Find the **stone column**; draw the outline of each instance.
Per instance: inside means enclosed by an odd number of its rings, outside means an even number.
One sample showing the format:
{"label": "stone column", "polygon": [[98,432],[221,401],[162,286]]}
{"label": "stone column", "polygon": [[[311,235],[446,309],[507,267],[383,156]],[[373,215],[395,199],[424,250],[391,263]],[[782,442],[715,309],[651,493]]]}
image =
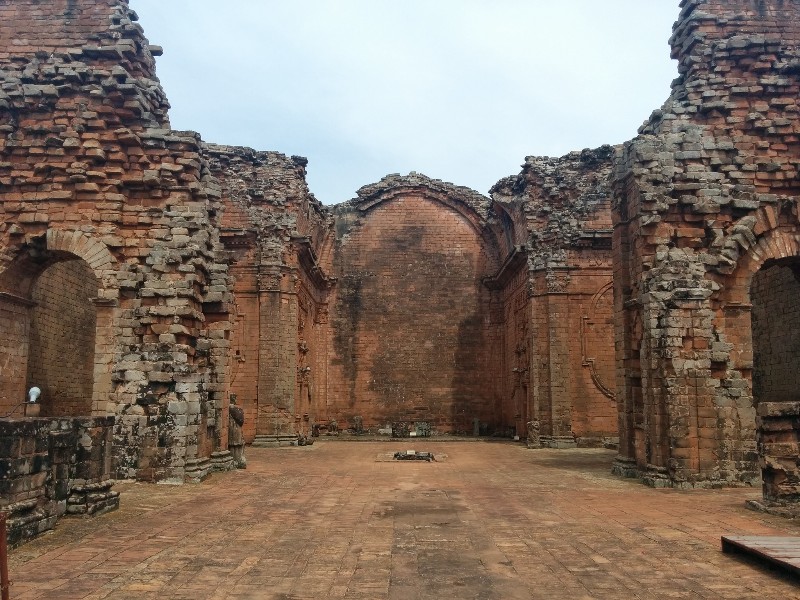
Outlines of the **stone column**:
{"label": "stone column", "polygon": [[568,288],[570,281],[568,269],[548,269],[545,277],[547,292],[547,334],[549,338],[549,392],[551,423],[551,430],[541,437],[542,446],[560,448],[572,447],[576,445],[572,430],[572,398],[570,368],[570,339],[576,332],[570,328],[570,317]]}
{"label": "stone column", "polygon": [[295,391],[297,379],[297,295],[295,290],[296,270],[284,267],[266,266],[259,273],[259,333],[258,416],[254,446],[283,445],[294,445],[298,439],[295,424]]}

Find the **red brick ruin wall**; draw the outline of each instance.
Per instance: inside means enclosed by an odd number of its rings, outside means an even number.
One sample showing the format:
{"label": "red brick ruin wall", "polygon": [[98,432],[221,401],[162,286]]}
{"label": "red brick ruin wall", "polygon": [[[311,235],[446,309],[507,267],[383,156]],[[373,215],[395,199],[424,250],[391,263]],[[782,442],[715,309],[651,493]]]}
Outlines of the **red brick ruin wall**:
{"label": "red brick ruin wall", "polygon": [[98,281],[86,263],[80,259],[55,264],[46,270],[38,279],[32,293],[32,299],[35,304],[31,312],[30,351],[28,357],[27,387],[36,386],[41,388],[41,399],[41,416],[83,416],[91,414],[91,404],[94,379],[94,364],[96,325],[96,310],[92,300],[97,297]]}
{"label": "red brick ruin wall", "polygon": [[331,334],[331,358],[328,412],[346,424],[361,415],[365,427],[376,428],[399,422],[427,421],[438,432],[472,432],[474,420],[496,429],[501,423],[497,421],[494,358],[500,351],[489,305],[489,292],[480,280],[492,271],[496,261],[472,223],[459,212],[417,190],[399,194],[359,214],[345,213],[346,227],[338,239],[335,273],[338,279],[332,301]]}
{"label": "red brick ruin wall", "polygon": [[0,327],[3,334],[0,340],[0,373],[2,373],[2,385],[0,389],[0,408],[1,414],[7,414],[15,411],[18,415],[17,405],[26,399],[27,368],[30,334],[30,303],[14,298],[5,298],[0,294]]}
{"label": "red brick ruin wall", "polygon": [[[116,415],[115,461],[117,476],[182,480],[185,475],[201,476],[211,468],[210,452],[227,447],[227,391],[227,265],[216,262],[218,238],[218,189],[207,176],[197,134],[169,130],[166,98],[156,78],[154,57],[161,49],[149,45],[126,2],[119,0],[22,1],[0,3],[0,227],[0,315],[21,319],[11,325],[12,336],[31,338],[32,291],[45,268],[61,261],[83,259],[97,279],[97,323],[94,347],[95,373],[93,391],[83,402],[96,415]],[[32,339],[20,339],[16,350],[0,349],[3,361],[17,351],[16,364],[7,366],[0,381],[0,396],[12,404],[25,393],[21,373],[26,370]]]}
{"label": "red brick ruin wall", "polygon": [[245,413],[244,437],[252,442],[257,435],[301,433],[310,436],[312,424],[324,411],[327,359],[327,284],[320,263],[330,228],[330,218],[308,189],[305,179],[305,159],[243,148],[206,144],[204,148],[212,172],[221,187],[224,209],[222,216],[222,239],[233,276],[234,311],[229,361],[230,369],[230,390]]}
{"label": "red brick ruin wall", "polygon": [[531,312],[529,276],[528,269],[524,266],[518,269],[502,289],[496,293],[495,302],[499,302],[501,308],[494,318],[501,340],[501,350],[494,359],[494,366],[497,370],[500,399],[498,421],[514,428],[513,433],[523,438],[527,437],[527,423],[535,417],[529,403],[533,393],[530,375],[531,355]]}
{"label": "red brick ruin wall", "polygon": [[[754,403],[752,384],[751,279],[766,261],[796,260],[800,155],[800,52],[800,4],[795,0],[685,0],[672,40],[673,56],[679,60],[680,76],[667,103],[640,129],[640,136],[625,146],[614,175],[614,273],[620,431],[620,473],[631,467],[654,485],[746,484],[757,478],[756,456],[761,453],[768,496],[776,496],[773,473],[796,480],[797,444],[774,444],[781,434],[768,434],[772,427],[788,431],[780,418],[790,408]],[[784,306],[775,305],[774,319],[792,321]],[[756,429],[762,430],[756,447]]]}
{"label": "red brick ruin wall", "polygon": [[[34,379],[62,387],[59,409],[114,416],[114,476],[147,479],[199,479],[213,468],[227,468],[227,402],[234,393],[245,410],[247,440],[308,434],[314,424],[335,420],[347,428],[358,415],[369,429],[397,421],[427,421],[440,431],[533,435],[542,446],[613,444],[619,435],[618,473],[634,474],[654,485],[740,485],[757,481],[759,455],[768,499],[800,499],[796,423],[800,410],[788,387],[800,365],[776,343],[797,325],[794,274],[800,253],[797,199],[800,189],[800,2],[796,0],[684,0],[671,43],[681,71],[670,98],[625,147],[578,151],[561,158],[527,157],[520,174],[500,181],[488,197],[418,175],[394,176],[360,190],[357,198],[334,208],[323,207],[307,189],[304,158],[202,143],[198,134],[169,129],[166,97],[154,74],[158,46],[150,46],[125,0],[0,1],[0,404],[9,411]],[[94,336],[72,341],[94,349],[78,358],[82,366],[54,366],[41,340],[53,313],[70,313],[56,299],[58,286],[82,287],[53,277],[79,265],[96,280]],[[84,383],[92,368],[92,390]]]}
{"label": "red brick ruin wall", "polygon": [[108,28],[111,14],[121,3],[117,0],[53,0],[45,3],[40,0],[6,0],[0,4],[0,13],[2,17],[0,24],[0,57],[4,61],[14,57],[37,53],[67,52],[97,39],[100,32],[105,32]]}
{"label": "red brick ruin wall", "polygon": [[[600,269],[587,267],[571,275],[568,292],[536,296],[533,305],[533,321],[535,329],[548,334],[549,343],[541,351],[543,356],[550,356],[551,360],[546,364],[540,359],[542,381],[549,381],[552,410],[553,427],[556,432],[569,432],[583,444],[612,443],[616,438],[616,403],[614,393],[614,365],[612,311],[612,291],[607,263]],[[574,265],[585,265],[595,262],[575,260]]]}

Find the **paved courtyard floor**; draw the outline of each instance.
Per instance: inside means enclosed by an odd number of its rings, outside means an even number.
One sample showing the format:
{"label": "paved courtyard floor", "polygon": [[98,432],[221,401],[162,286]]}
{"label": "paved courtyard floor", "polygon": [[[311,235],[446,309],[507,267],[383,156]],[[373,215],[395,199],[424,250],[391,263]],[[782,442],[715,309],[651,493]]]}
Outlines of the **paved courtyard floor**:
{"label": "paved courtyard floor", "polygon": [[[92,519],[64,519],[53,532],[11,552],[12,599],[275,599],[348,598],[405,600],[463,598],[508,600],[537,598],[573,599],[682,598],[777,599],[800,598],[797,581],[719,551],[721,534],[800,535],[800,527],[791,521],[745,510],[744,500],[759,497],[759,490],[657,490],[609,475],[613,452],[601,450],[529,450],[515,444],[464,442],[426,444],[419,440],[409,443],[345,443],[325,440],[306,448],[248,449],[248,470],[216,475],[199,485],[175,486],[127,483],[116,486],[123,494],[120,511]],[[411,447],[447,455],[442,462],[386,462],[387,453]]]}

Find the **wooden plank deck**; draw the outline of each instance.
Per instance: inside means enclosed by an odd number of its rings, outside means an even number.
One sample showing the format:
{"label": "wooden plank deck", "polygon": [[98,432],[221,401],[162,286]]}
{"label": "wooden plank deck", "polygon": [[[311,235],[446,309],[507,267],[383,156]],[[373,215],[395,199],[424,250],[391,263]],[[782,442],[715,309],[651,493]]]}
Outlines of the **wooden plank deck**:
{"label": "wooden plank deck", "polygon": [[794,536],[722,536],[722,550],[726,553],[737,553],[755,557],[787,571],[796,576],[800,576],[800,537]]}

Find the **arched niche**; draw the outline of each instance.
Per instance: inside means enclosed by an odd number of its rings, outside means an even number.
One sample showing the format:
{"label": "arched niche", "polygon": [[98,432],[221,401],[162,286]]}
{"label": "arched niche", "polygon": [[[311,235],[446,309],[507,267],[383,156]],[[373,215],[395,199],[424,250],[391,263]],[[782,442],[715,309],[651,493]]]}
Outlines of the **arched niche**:
{"label": "arched niche", "polygon": [[332,360],[330,372],[328,413],[342,424],[359,417],[365,428],[380,428],[394,422],[426,422],[441,432],[473,432],[473,421],[490,424],[495,419],[497,398],[494,362],[499,354],[499,338],[493,335],[497,322],[490,290],[484,284],[484,279],[495,274],[500,266],[497,240],[485,224],[485,215],[457,197],[459,193],[422,186],[402,185],[336,209],[337,243],[333,275],[337,277],[330,320]]}
{"label": "arched niche", "polygon": [[33,385],[43,390],[41,400],[42,416],[113,415],[111,370],[114,358],[114,325],[117,319],[116,261],[105,245],[81,232],[49,230],[46,235],[28,240],[17,248],[13,258],[0,273],[0,412],[20,417],[27,390]]}

